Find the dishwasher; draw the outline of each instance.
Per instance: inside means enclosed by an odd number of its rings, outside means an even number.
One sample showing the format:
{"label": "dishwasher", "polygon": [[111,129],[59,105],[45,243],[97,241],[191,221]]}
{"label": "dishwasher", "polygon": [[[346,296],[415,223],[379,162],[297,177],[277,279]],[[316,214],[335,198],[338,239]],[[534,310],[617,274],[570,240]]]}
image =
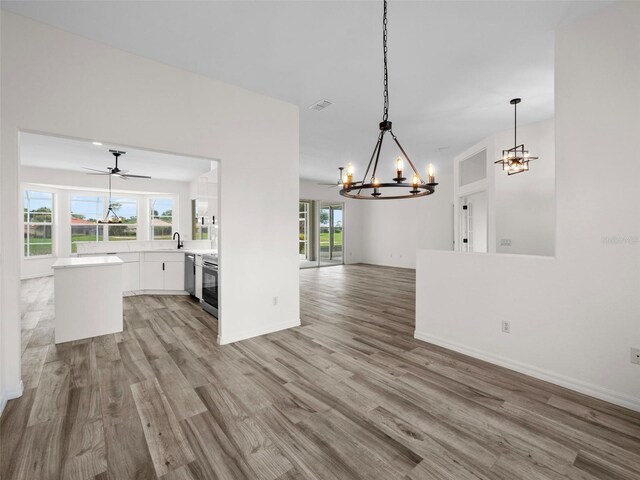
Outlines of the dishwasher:
{"label": "dishwasher", "polygon": [[185,254],[185,290],[192,296],[196,297],[196,271],[195,254]]}

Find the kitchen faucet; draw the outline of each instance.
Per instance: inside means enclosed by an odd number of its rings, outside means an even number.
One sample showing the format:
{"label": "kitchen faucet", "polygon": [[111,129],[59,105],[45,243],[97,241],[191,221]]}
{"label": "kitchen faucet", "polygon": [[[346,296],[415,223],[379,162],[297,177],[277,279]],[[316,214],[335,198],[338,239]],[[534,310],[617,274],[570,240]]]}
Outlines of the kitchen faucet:
{"label": "kitchen faucet", "polygon": [[180,239],[180,235],[179,232],[175,232],[173,235],[173,240],[175,240],[177,234],[178,239],[177,242],[177,248],[179,249],[184,247],[184,246]]}

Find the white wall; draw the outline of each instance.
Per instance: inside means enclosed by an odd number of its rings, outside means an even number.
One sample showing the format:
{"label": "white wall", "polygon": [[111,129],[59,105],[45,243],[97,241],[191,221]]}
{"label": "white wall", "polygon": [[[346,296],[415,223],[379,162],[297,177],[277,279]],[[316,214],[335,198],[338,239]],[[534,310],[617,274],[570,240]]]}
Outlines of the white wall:
{"label": "white wall", "polygon": [[[453,253],[421,251],[418,256],[416,337],[515,369],[640,411],[640,367],[630,363],[630,347],[640,347],[638,316],[640,309],[640,214],[637,200],[640,160],[635,144],[640,136],[640,23],[640,3],[618,3],[558,30],[556,38],[556,196],[557,200],[556,257]],[[501,320],[511,320],[512,334],[501,334]]]}
{"label": "white wall", "polygon": [[[14,385],[14,391],[9,391],[11,384],[5,380],[6,361],[6,357],[4,353],[4,332],[5,304],[4,300],[6,279],[3,273],[5,270],[5,247],[3,238],[4,234],[3,228],[0,224],[0,350],[0,382],[0,414],[4,409],[8,396],[16,397],[22,390],[22,382]],[[4,195],[0,194],[0,213],[4,215]],[[5,174],[2,172],[3,168],[0,168],[0,186],[3,184]],[[0,60],[0,79],[2,78],[3,72],[3,62]],[[0,33],[0,59],[3,43],[2,36]],[[0,29],[3,16],[2,10],[0,8]],[[2,135],[0,135],[0,155],[2,146]],[[0,112],[2,109],[2,96],[0,95]],[[1,161],[2,157],[0,157],[0,167],[2,167],[4,162]],[[2,126],[1,114],[0,116],[0,131]],[[0,82],[0,92],[1,94],[1,80]],[[13,382],[17,378],[14,375]],[[10,313],[15,315],[15,312]]]}
{"label": "white wall", "polygon": [[[488,210],[487,224],[488,234],[488,253],[506,253],[551,256],[555,251],[555,135],[554,119],[549,119],[544,121],[518,126],[518,143],[524,143],[531,155],[540,157],[530,162],[530,171],[509,176],[494,162],[502,156],[502,150],[513,145],[513,128],[503,131],[485,138],[454,158],[454,177],[457,183],[460,176],[460,162],[486,149],[486,178],[464,185],[454,185],[454,201],[456,205],[455,237],[460,244],[460,198],[483,191],[487,192]],[[511,246],[501,246],[503,239],[511,240]]]}
{"label": "white wall", "polygon": [[299,195],[301,200],[316,200],[328,202],[344,203],[344,227],[343,231],[344,251],[344,262],[347,264],[360,263],[362,260],[362,202],[357,200],[349,199],[344,197],[339,194],[339,188],[319,185],[318,181],[312,180],[301,179],[299,185]]}
{"label": "white wall", "polygon": [[[539,159],[531,161],[529,171],[509,176],[496,165],[490,165],[488,171],[494,175],[495,199],[495,232],[496,252],[505,253],[554,256],[555,251],[555,212],[556,208],[555,189],[555,127],[553,118],[545,121],[518,127],[518,143],[523,143],[533,157],[538,155]],[[489,160],[495,161],[500,155],[502,150],[513,144],[513,130],[506,130],[494,136],[497,156]],[[501,246],[501,239],[511,239],[511,246]]]}
{"label": "white wall", "polygon": [[[299,115],[297,107],[220,82],[135,56],[3,11],[1,30],[2,65],[1,76],[1,170],[2,326],[2,364],[5,393],[14,396],[21,391],[19,297],[20,261],[19,130],[81,138],[99,139],[107,143],[220,160],[221,207],[220,249],[221,313],[219,340],[224,343],[299,324],[299,295],[298,258],[296,250],[299,148]],[[279,185],[283,188],[264,188],[265,184]],[[273,306],[273,296],[279,296],[278,306]]]}
{"label": "white wall", "polygon": [[408,268],[416,268],[416,254],[419,249],[452,250],[452,221],[453,195],[451,175],[438,175],[436,179],[439,183],[435,193],[429,196],[414,199],[396,200],[361,200],[362,207],[362,262],[372,264]]}
{"label": "white wall", "polygon": [[[23,198],[22,191],[28,189],[54,193],[54,251],[52,256],[38,257],[22,257],[21,268],[21,278],[25,279],[54,274],[51,266],[58,257],[67,257],[71,255],[70,209],[69,209],[71,196],[77,194],[87,194],[106,195],[104,177],[88,176],[80,172],[22,166],[20,170],[22,185],[20,198]],[[161,196],[174,199],[173,231],[179,231],[183,240],[191,240],[191,215],[189,183],[155,179],[138,179],[132,178],[126,182],[122,181],[113,190],[114,194],[133,192],[128,195],[138,200],[138,217],[137,240],[149,240],[150,232],[147,213],[149,198]],[[79,187],[73,190],[55,187]],[[138,192],[156,192],[144,194]]]}

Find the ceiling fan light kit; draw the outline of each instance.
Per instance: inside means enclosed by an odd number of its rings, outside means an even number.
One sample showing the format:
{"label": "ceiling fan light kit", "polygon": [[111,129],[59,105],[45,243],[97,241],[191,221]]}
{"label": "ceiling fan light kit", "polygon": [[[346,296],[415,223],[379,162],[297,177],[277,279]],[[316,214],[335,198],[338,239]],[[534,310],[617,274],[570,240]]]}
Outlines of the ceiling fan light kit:
{"label": "ceiling fan light kit", "polygon": [[522,102],[520,98],[515,98],[510,100],[510,104],[514,106],[514,147],[502,151],[502,157],[494,163],[497,164],[501,164],[503,171],[506,171],[509,176],[515,174],[524,172],[529,170],[529,161],[538,159],[538,157],[531,156],[523,144],[518,145],[517,140],[517,105]]}
{"label": "ceiling fan light kit", "polygon": [[[387,1],[385,0],[383,6],[383,47],[384,69],[384,90],[383,95],[384,101],[383,118],[379,125],[380,132],[362,181],[354,181],[354,169],[352,164],[347,164],[346,173],[343,175],[343,167],[339,167],[341,187],[340,195],[350,198],[359,199],[398,199],[423,197],[434,193],[436,185],[433,165],[429,165],[426,182],[422,177],[395,135],[392,129],[392,122],[388,119],[389,103],[387,54]],[[391,182],[381,182],[376,176],[383,139],[388,132],[398,148],[401,155],[395,159],[395,169],[396,175]],[[411,169],[410,176],[412,182],[406,182],[404,163],[405,159]]]}

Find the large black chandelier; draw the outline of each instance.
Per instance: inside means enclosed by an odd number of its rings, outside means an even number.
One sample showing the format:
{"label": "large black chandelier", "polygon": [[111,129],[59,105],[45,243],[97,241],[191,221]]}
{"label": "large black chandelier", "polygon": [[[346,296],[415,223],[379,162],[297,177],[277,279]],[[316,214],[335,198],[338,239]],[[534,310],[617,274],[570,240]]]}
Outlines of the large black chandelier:
{"label": "large black chandelier", "polygon": [[529,161],[538,159],[538,157],[531,156],[527,150],[525,150],[524,144],[517,145],[517,105],[522,102],[520,98],[515,98],[509,101],[514,107],[514,147],[502,151],[502,157],[493,163],[497,164],[501,164],[504,171],[511,175],[523,172],[529,170]]}
{"label": "large black chandelier", "polygon": [[[384,0],[383,13],[383,47],[384,69],[384,91],[383,95],[384,101],[383,118],[379,125],[380,132],[367,168],[362,181],[354,181],[354,169],[352,164],[347,164],[346,173],[342,175],[343,167],[339,169],[341,178],[342,188],[339,193],[345,197],[357,199],[398,199],[422,197],[434,193],[436,184],[433,166],[429,164],[426,181],[422,178],[392,130],[392,122],[388,120],[389,106],[387,51],[387,1]],[[376,177],[381,149],[384,137],[387,131],[390,135],[402,154],[395,159],[395,169],[396,175],[392,182],[382,182]],[[410,182],[406,182],[404,163],[405,159],[412,171]],[[391,194],[382,194],[385,190]]]}

